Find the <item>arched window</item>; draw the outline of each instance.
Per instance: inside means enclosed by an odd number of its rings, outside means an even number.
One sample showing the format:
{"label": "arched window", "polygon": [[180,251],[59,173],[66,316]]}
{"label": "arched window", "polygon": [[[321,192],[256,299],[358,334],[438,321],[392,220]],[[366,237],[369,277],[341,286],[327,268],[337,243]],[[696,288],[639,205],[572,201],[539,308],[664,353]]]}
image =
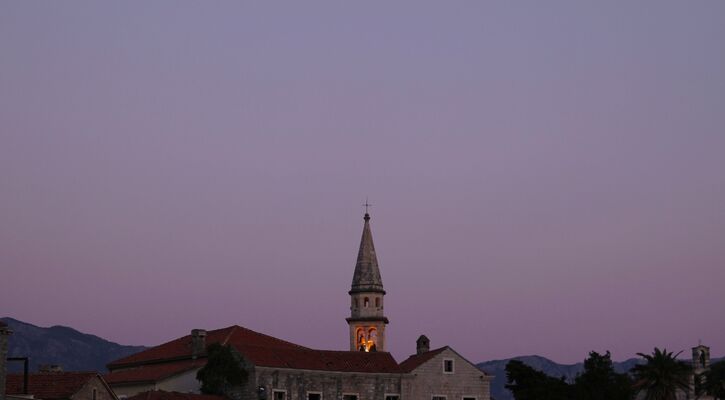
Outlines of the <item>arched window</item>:
{"label": "arched window", "polygon": [[358,300],[356,297],[353,301],[353,305],[356,310],[359,306]]}
{"label": "arched window", "polygon": [[370,298],[366,297],[364,299],[364,306],[365,308],[369,307],[369,299]]}
{"label": "arched window", "polygon": [[377,351],[377,331],[375,328],[371,328],[368,332],[368,351]]}
{"label": "arched window", "polygon": [[365,332],[363,328],[358,328],[356,331],[357,344],[358,350],[363,351],[367,351],[367,341],[365,336]]}
{"label": "arched window", "polygon": [[378,309],[380,306],[380,298],[378,297],[376,297],[375,301],[375,305]]}

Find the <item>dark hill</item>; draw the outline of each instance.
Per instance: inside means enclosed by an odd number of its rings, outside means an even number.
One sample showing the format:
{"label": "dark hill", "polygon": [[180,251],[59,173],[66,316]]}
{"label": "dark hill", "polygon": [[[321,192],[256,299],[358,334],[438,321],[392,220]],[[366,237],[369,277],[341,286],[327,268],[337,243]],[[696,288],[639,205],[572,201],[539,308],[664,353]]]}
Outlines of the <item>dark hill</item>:
{"label": "dark hill", "polygon": [[[90,334],[85,334],[71,328],[62,326],[55,326],[47,328],[41,327],[6,317],[0,319],[8,324],[13,331],[9,341],[9,357],[30,357],[30,371],[36,371],[38,366],[44,364],[57,364],[67,371],[94,371],[105,372],[107,363],[116,359],[144,350],[144,346],[126,346],[111,342]],[[22,363],[15,362],[10,364],[9,371],[18,372],[22,370]]]}

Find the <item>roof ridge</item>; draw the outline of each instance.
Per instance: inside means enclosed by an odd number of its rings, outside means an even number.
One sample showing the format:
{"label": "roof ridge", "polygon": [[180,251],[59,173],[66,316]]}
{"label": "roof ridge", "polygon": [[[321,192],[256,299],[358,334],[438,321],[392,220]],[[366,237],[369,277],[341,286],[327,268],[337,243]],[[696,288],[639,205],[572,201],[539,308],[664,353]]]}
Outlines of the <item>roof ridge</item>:
{"label": "roof ridge", "polygon": [[[50,375],[100,375],[100,372],[96,371],[49,371],[45,372],[39,371],[31,372],[27,375],[41,375],[45,376]],[[24,375],[24,372],[13,372],[11,373],[7,373],[7,375]]]}
{"label": "roof ridge", "polygon": [[[241,326],[235,325],[234,327],[251,332],[258,335],[273,339],[276,341],[291,345],[298,348],[303,349],[311,350],[311,348],[304,346],[282,339],[263,333]],[[251,345],[258,347],[265,347],[269,348],[276,346],[262,345]],[[231,339],[231,334],[230,337]]]}
{"label": "roof ridge", "polygon": [[418,354],[414,354],[410,356],[405,360],[399,364],[402,370],[409,372],[424,364],[445,350],[451,348],[446,345],[446,346]]}
{"label": "roof ridge", "polygon": [[338,350],[318,349],[307,349],[310,350],[319,352],[336,353],[355,353],[371,355],[376,354],[391,354],[390,352],[386,351],[381,351],[365,352],[357,350],[353,351],[349,350]]}
{"label": "roof ridge", "polygon": [[229,340],[239,326],[237,325],[233,325],[231,330],[227,335],[224,340],[223,339],[222,345],[226,346]]}

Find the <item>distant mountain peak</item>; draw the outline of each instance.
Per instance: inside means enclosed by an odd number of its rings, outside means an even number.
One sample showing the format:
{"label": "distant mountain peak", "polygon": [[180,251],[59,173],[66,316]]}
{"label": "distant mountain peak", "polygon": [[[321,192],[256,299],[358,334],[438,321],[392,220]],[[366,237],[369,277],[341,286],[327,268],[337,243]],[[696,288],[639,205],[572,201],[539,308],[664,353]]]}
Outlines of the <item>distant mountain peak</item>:
{"label": "distant mountain peak", "polygon": [[[15,332],[9,338],[8,357],[29,357],[31,371],[36,371],[40,365],[47,364],[60,365],[65,371],[92,371],[105,372],[107,363],[116,359],[144,350],[145,346],[126,346],[106,340],[98,336],[81,332],[71,327],[59,325],[48,327],[41,327],[9,317],[0,318]],[[16,372],[20,371],[22,365],[10,363],[9,370]]]}

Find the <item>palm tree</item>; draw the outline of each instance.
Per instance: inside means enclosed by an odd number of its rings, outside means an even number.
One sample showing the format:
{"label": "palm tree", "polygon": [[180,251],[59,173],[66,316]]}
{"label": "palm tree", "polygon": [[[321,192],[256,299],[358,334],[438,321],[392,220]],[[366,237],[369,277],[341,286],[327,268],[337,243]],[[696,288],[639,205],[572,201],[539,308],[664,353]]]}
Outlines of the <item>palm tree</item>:
{"label": "palm tree", "polygon": [[635,380],[635,389],[639,392],[644,391],[644,400],[676,400],[678,391],[687,391],[690,389],[691,367],[686,363],[676,359],[681,352],[673,356],[673,352],[667,352],[666,349],[661,350],[655,347],[654,351],[652,355],[648,355],[641,353],[636,353],[645,359],[646,363],[636,365],[632,370]]}

